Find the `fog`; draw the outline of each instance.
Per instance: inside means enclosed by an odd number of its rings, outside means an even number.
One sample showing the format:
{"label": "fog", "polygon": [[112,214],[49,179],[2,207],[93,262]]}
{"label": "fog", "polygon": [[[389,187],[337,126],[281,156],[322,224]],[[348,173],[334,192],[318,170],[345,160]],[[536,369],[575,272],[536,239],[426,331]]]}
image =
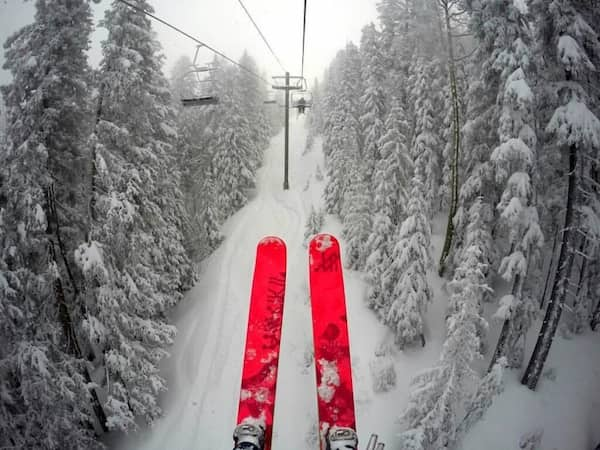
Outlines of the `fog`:
{"label": "fog", "polygon": [[[245,49],[254,57],[267,76],[282,75],[282,69],[271,54],[237,0],[151,0],[157,16],[183,30],[235,60],[239,59]],[[361,27],[376,18],[376,0],[319,0],[308,1],[305,52],[305,75],[309,81],[320,76],[337,51],[349,40],[359,43]],[[243,0],[244,4],[260,28],[286,70],[293,75],[301,75],[303,0]],[[0,40],[3,44],[7,37],[34,19],[34,1],[0,0]],[[166,57],[164,69],[168,75],[174,61],[183,54],[193,58],[196,43],[162,24],[154,22],[153,26]],[[101,57],[100,42],[106,35],[106,31],[98,27],[92,37],[90,52],[90,64],[97,65]],[[105,0],[93,5],[96,24],[102,19],[104,10],[109,7],[110,1]],[[10,81],[10,74],[3,68],[0,72],[0,85]],[[213,54],[204,48],[199,55],[199,59],[210,60]],[[4,48],[0,48],[0,63],[4,64]]]}

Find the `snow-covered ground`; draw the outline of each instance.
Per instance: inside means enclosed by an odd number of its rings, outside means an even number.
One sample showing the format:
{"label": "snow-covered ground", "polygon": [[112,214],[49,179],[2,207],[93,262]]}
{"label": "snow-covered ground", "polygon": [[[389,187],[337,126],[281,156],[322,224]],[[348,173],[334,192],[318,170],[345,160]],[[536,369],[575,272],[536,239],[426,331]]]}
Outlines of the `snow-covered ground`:
{"label": "snow-covered ground", "polygon": [[[112,448],[126,450],[214,450],[231,448],[237,410],[250,286],[257,242],[266,235],[278,235],[286,241],[288,253],[288,271],[273,440],[273,450],[316,450],[316,393],[314,369],[311,359],[312,338],[307,283],[307,252],[303,244],[304,226],[312,205],[320,209],[323,184],[314,178],[317,165],[324,169],[320,140],[316,140],[313,151],[302,157],[306,133],[303,116],[292,118],[290,137],[290,191],[283,191],[283,134],[276,136],[266,153],[264,167],[259,171],[257,195],[224,225],[225,242],[205,263],[199,281],[172,315],[179,331],[171,356],[163,365],[163,374],[168,379],[169,391],[162,396],[164,416],[151,427],[142,426],[139,432],[116,438],[109,443]],[[507,374],[507,389],[463,443],[464,450],[496,450],[516,449],[522,433],[544,427],[543,450],[589,450],[600,438],[600,338],[590,334],[568,341],[557,337],[547,366],[557,368],[555,380],[543,379],[536,394],[518,384],[518,373]],[[372,431],[378,433],[388,449],[398,449],[398,418],[407,402],[410,380],[420,370],[431,366],[438,358],[445,333],[443,319],[446,300],[440,279],[432,273],[430,279],[436,297],[427,314],[427,347],[396,353],[397,386],[390,393],[374,394],[369,366],[377,345],[388,337],[385,329],[363,303],[364,284],[359,273],[348,271],[345,275],[359,439],[365,442]],[[442,220],[434,222],[433,255],[439,255],[444,224]],[[333,217],[328,217],[323,231],[340,235],[341,225]]]}

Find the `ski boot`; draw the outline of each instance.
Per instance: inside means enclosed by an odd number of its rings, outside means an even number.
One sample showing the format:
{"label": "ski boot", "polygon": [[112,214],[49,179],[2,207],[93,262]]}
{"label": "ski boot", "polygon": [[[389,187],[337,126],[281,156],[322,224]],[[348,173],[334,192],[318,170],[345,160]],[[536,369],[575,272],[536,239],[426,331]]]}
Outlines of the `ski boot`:
{"label": "ski boot", "polygon": [[327,450],[357,450],[358,442],[357,434],[352,428],[346,427],[340,427],[334,426],[328,431],[327,438]]}
{"label": "ski boot", "polygon": [[237,425],[233,433],[234,445],[234,450],[263,450],[264,446],[264,429],[260,426],[248,423],[244,423]]}

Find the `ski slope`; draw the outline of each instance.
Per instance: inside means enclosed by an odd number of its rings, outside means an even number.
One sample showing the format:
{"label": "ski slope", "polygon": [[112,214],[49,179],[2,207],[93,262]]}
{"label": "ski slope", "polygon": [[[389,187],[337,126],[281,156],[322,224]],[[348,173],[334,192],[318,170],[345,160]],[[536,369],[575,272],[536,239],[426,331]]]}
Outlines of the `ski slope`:
{"label": "ski slope", "polygon": [[[179,331],[170,357],[163,362],[162,372],[170,389],[160,399],[165,415],[150,427],[140,423],[140,432],[111,438],[107,445],[118,450],[226,450],[232,447],[232,434],[236,420],[242,361],[256,244],[265,235],[278,235],[286,241],[288,255],[287,280],[272,450],[317,450],[317,398],[312,351],[312,336],[307,275],[307,251],[303,244],[304,227],[312,205],[320,209],[324,182],[317,182],[314,175],[318,164],[324,170],[320,140],[316,139],[313,151],[302,157],[306,138],[304,117],[291,118],[290,143],[290,190],[283,192],[283,132],[273,139],[259,172],[256,196],[224,225],[225,241],[203,265],[199,280],[171,316]],[[600,394],[590,395],[593,391],[600,392],[598,363],[600,354],[597,337],[587,335],[576,341],[556,340],[551,353],[551,366],[559,365],[557,382],[543,382],[537,395],[519,385],[517,373],[508,374],[507,391],[495,404],[460,447],[466,450],[516,448],[521,433],[544,426],[544,449],[582,450],[598,436],[581,436],[600,407]],[[438,360],[445,331],[443,320],[446,300],[439,278],[433,272],[429,278],[435,298],[427,313],[427,346],[398,353],[394,357],[398,385],[391,391],[382,395],[373,391],[369,364],[379,343],[390,337],[363,302],[365,286],[359,273],[346,271],[345,278],[358,434],[363,446],[372,432],[376,432],[389,450],[400,448],[397,434],[402,428],[397,421],[407,402],[411,379],[418,371],[432,366]],[[443,231],[443,219],[433,223],[432,254],[439,255]],[[341,224],[328,216],[323,231],[341,236]],[[490,333],[490,339],[497,339],[497,325]],[[576,376],[577,384],[569,383],[570,376]]]}

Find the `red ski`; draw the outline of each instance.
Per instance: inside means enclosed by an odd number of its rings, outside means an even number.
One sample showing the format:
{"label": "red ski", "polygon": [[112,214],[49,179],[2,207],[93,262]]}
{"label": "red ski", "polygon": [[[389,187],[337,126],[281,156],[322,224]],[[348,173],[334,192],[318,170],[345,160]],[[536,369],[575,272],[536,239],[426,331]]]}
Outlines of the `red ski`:
{"label": "red ski", "polygon": [[356,430],[350,354],[344,286],[339,244],[334,236],[327,234],[319,234],[311,240],[309,248],[309,277],[312,312],[314,351],[318,400],[319,429],[321,450],[333,448],[357,448]]}
{"label": "red ski", "polygon": [[234,442],[235,448],[258,450],[270,450],[272,434],[278,364],[286,279],[286,249],[284,241],[276,237],[265,237],[257,244],[256,260],[250,302],[240,395],[237,424],[234,434]]}

